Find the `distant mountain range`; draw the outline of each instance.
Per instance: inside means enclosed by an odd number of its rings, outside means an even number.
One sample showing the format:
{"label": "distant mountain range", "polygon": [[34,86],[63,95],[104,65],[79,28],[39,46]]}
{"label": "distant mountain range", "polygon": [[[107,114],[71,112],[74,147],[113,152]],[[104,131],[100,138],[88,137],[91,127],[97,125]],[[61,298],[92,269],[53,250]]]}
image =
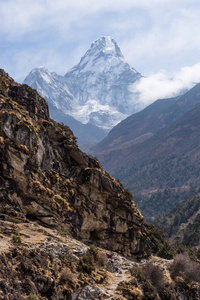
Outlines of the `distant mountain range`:
{"label": "distant mountain range", "polygon": [[[63,77],[53,72],[49,72],[45,67],[34,68],[25,79],[24,83],[37,90],[47,101],[50,106],[50,112],[52,116],[58,118],[55,120],[60,121],[60,112],[57,108],[67,115],[66,120],[62,118],[63,122],[68,125],[69,115],[75,119],[71,119],[72,129],[76,128],[78,138],[83,140],[87,136],[84,144],[99,141],[107,134],[110,129],[122,120],[139,109],[140,105],[137,99],[137,94],[131,91],[131,86],[143,76],[132,68],[125,60],[115,40],[110,37],[104,37],[95,41],[77,65],[70,70]],[[88,135],[88,127],[81,126],[81,130],[77,130],[78,125],[75,120],[79,121],[83,124],[90,124],[90,138]]]}
{"label": "distant mountain range", "polygon": [[195,186],[200,187],[200,103],[200,83],[183,95],[175,98],[159,100],[140,112],[131,116],[117,125],[101,143],[92,148],[92,153],[98,157],[105,168],[112,173],[115,178],[119,178],[129,190],[133,193],[136,202],[146,217],[149,218],[172,208],[178,203],[191,195]]}
{"label": "distant mountain range", "polygon": [[[193,194],[196,187],[200,186],[199,167],[200,163],[198,146],[199,140],[199,119],[200,88],[199,84],[183,95],[172,98],[158,100],[138,113],[141,108],[137,94],[133,92],[132,86],[143,77],[126,62],[117,43],[111,37],[103,37],[93,43],[77,65],[70,70],[63,76],[52,73],[43,67],[33,69],[26,78],[24,82],[38,91],[47,101],[49,105],[51,118],[70,126],[78,140],[79,145],[97,144],[93,146],[86,146],[90,153],[98,157],[105,168],[122,181],[129,190],[134,194],[135,200],[145,216],[150,219],[156,215],[172,208],[177,204]],[[110,133],[106,136],[110,129]]]}
{"label": "distant mountain range", "polygon": [[112,149],[123,148],[131,144],[136,144],[149,138],[163,128],[169,125],[175,121],[182,116],[200,102],[200,84],[197,84],[196,86],[184,94],[173,98],[165,99],[161,99],[156,101],[141,111],[137,113],[133,114],[115,126],[103,140],[93,147],[91,147],[90,151],[95,154],[103,152]]}

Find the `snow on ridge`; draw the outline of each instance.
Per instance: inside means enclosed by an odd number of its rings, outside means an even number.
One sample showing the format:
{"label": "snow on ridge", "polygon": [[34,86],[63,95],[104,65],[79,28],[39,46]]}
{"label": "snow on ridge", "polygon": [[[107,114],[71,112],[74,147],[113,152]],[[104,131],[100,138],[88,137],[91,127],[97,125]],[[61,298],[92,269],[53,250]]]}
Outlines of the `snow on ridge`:
{"label": "snow on ridge", "polygon": [[[109,105],[101,105],[97,100],[91,99],[90,99],[83,105],[78,106],[75,110],[71,112],[71,115],[78,120],[84,124],[86,124],[92,120],[90,119],[96,120],[96,124],[95,125],[105,129],[109,129],[114,126],[116,125],[122,120],[128,116],[119,112],[116,108]],[[101,118],[104,118],[104,124],[102,124]]]}
{"label": "snow on ridge", "polygon": [[103,50],[104,53],[113,55],[114,53],[115,55],[116,51],[115,46],[111,39],[111,37],[106,36],[105,39],[105,46]]}
{"label": "snow on ridge", "polygon": [[109,68],[111,66],[116,65],[120,62],[124,62],[125,64],[124,58],[119,47],[115,41],[114,39],[113,39],[109,36],[104,36],[94,42],[93,42],[91,46],[81,59],[79,63],[68,71],[66,75],[70,73],[76,72],[76,74],[90,71],[93,72],[97,72],[102,71]]}
{"label": "snow on ridge", "polygon": [[94,42],[77,65],[67,72],[65,76],[60,76],[53,72],[49,72],[45,67],[34,68],[26,78],[24,82],[37,89],[46,99],[51,105],[61,109],[64,113],[68,114],[85,124],[90,123],[105,129],[110,129],[123,119],[133,112],[135,103],[134,95],[129,88],[135,81],[141,78],[141,75],[135,70],[125,61],[120,49],[115,40],[108,36],[104,36]]}

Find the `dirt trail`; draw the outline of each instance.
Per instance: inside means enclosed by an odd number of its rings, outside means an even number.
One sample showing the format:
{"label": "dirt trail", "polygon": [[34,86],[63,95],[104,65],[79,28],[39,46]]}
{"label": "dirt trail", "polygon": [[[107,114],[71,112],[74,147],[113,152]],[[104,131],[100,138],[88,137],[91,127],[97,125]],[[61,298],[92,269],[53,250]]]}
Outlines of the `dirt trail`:
{"label": "dirt trail", "polygon": [[[36,223],[31,222],[27,223],[13,224],[12,222],[4,221],[0,221],[0,253],[7,251],[14,246],[13,241],[13,236],[19,236],[22,244],[30,248],[43,247],[47,251],[53,252],[56,255],[62,252],[65,253],[69,250],[75,256],[80,257],[87,250],[87,246],[80,241],[74,239],[68,236],[61,236],[56,230],[44,227]],[[103,271],[107,273],[108,281],[102,285],[97,283],[97,285],[105,295],[105,299],[125,299],[117,293],[117,286],[122,282],[128,282],[132,279],[130,269],[136,266],[138,267],[148,262],[144,259],[138,262],[126,258],[115,252],[112,259],[108,259],[108,264]],[[149,261],[163,269],[166,277],[170,284],[170,278],[168,268],[170,261],[154,256],[150,256]],[[107,251],[99,248],[99,252],[106,255]]]}
{"label": "dirt trail", "polygon": [[131,280],[131,276],[130,269],[136,265],[137,263],[128,259],[127,259],[116,253],[114,255],[114,259],[113,259],[109,262],[112,262],[113,266],[117,266],[118,267],[118,271],[110,271],[109,269],[108,276],[108,283],[103,287],[103,291],[109,296],[105,299],[111,300],[112,299],[120,299],[120,296],[117,290],[118,285],[122,282],[128,282]]}
{"label": "dirt trail", "polygon": [[131,273],[126,270],[122,270],[122,272],[121,274],[117,273],[118,274],[112,274],[110,273],[111,276],[110,277],[111,284],[104,288],[104,290],[108,295],[109,293],[109,298],[106,299],[110,300],[108,299],[113,299],[113,297],[118,296],[119,298],[119,295],[116,290],[118,286],[119,283],[125,281],[129,281],[130,274]]}

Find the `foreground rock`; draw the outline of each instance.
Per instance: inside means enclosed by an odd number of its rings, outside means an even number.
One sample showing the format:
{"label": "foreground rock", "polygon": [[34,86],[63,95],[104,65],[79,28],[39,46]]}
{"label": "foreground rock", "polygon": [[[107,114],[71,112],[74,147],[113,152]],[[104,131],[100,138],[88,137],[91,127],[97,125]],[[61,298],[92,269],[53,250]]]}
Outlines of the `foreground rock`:
{"label": "foreground rock", "polygon": [[79,150],[72,132],[68,127],[57,123],[50,119],[47,102],[36,91],[26,85],[20,85],[14,82],[2,69],[0,75],[0,155],[1,159],[0,170],[0,212],[3,218],[12,221],[38,220],[42,223],[73,235],[84,240],[95,241],[100,245],[127,255],[148,256],[150,252],[149,241],[143,219],[139,211],[135,206],[132,197],[119,182],[114,179],[103,169],[95,158],[88,156]]}
{"label": "foreground rock", "polygon": [[[113,259],[107,259],[107,254],[110,250],[103,249],[94,247],[93,245],[89,247],[80,241],[72,238],[63,232],[59,233],[57,230],[43,227],[36,222],[16,223],[1,220],[0,225],[0,299],[5,300],[17,300],[21,299],[32,300],[55,300],[66,299],[73,300],[104,299],[113,300],[138,299],[144,300],[165,299],[186,299],[195,300],[199,299],[200,291],[200,278],[198,283],[193,280],[198,278],[197,270],[200,270],[200,265],[196,270],[196,277],[185,281],[183,275],[173,273],[173,279],[169,270],[170,270],[174,260],[168,260],[153,256],[148,259],[143,259],[139,262],[132,259],[130,260],[113,251]],[[80,263],[84,261],[84,257],[87,258],[87,268]]]}

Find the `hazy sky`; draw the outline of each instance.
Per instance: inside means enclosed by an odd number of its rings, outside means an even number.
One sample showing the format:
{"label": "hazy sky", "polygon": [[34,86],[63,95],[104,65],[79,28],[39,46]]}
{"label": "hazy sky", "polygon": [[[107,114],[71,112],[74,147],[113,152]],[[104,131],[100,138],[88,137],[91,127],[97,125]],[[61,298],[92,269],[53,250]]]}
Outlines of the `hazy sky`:
{"label": "hazy sky", "polygon": [[[115,39],[127,61],[139,72],[146,76],[153,74],[149,79],[162,81],[171,76],[176,77],[178,81],[188,80],[186,70],[189,70],[190,81],[200,81],[200,0],[194,0],[73,0],[0,0],[0,67],[5,69],[16,81],[21,82],[33,67],[42,66],[63,75],[80,60],[81,56],[87,51],[92,42],[104,35],[108,35]],[[146,85],[151,85],[151,81],[147,81]]]}

